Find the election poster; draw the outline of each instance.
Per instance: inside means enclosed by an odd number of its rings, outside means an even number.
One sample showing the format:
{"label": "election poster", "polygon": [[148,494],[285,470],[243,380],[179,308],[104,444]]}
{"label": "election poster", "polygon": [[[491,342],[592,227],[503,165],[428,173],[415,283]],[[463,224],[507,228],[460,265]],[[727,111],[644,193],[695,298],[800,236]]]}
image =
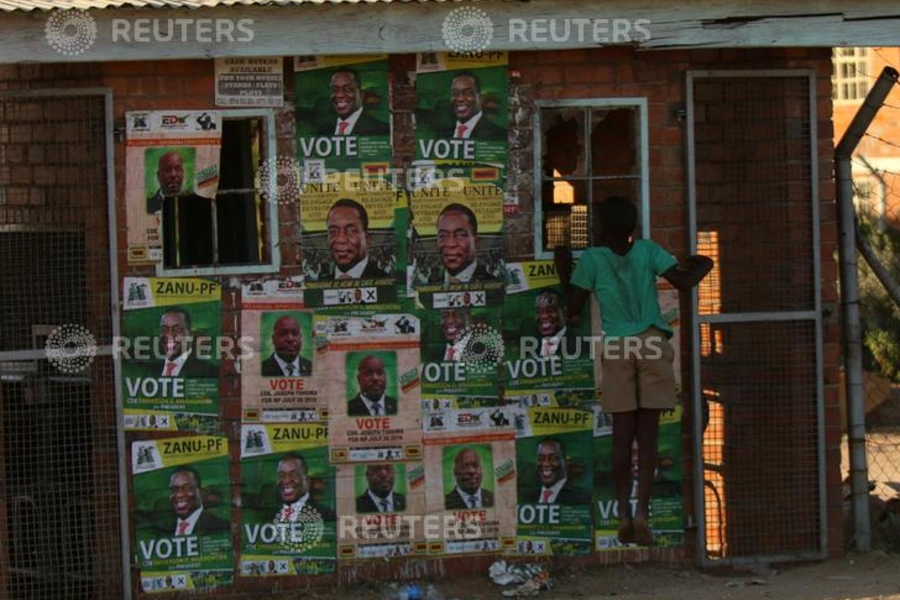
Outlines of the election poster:
{"label": "election poster", "polygon": [[116,350],[122,361],[124,416],[125,430],[217,432],[219,428],[219,369],[221,361],[236,354],[236,341],[221,335],[221,284],[211,280],[191,278],[124,278],[124,286],[122,335]]}
{"label": "election poster", "polygon": [[233,583],[232,533],[231,497],[227,438],[218,436],[194,436],[132,442],[131,448],[131,469],[134,509],[135,546],[140,572],[141,589],[146,593],[209,590]]}
{"label": "election poster", "polygon": [[[278,423],[319,421],[326,418],[327,403],[323,393],[325,376],[319,364],[323,353],[318,353],[315,346],[312,311],[303,309],[302,301],[274,301],[273,296],[258,292],[250,294],[246,284],[242,291],[241,338],[248,351],[241,355],[241,380],[242,418],[243,422]],[[278,282],[283,286],[287,281]]]}
{"label": "election poster", "polygon": [[361,464],[345,464],[336,466],[339,524],[338,559],[389,559],[399,557],[426,554],[427,548],[424,535],[426,530],[425,509],[425,471],[422,462],[373,462]]}
{"label": "election poster", "polygon": [[321,182],[306,181],[301,192],[301,219],[306,287],[303,297],[307,306],[321,308],[378,310],[398,310],[397,283],[402,276],[398,264],[398,236],[404,236],[405,228],[398,220],[407,201],[404,193],[396,193],[390,183],[378,178],[362,177],[352,171],[327,174]]}
{"label": "election poster", "polygon": [[500,306],[504,300],[505,265],[502,229],[507,147],[507,57],[505,52],[479,58],[430,53],[420,55],[416,80],[416,108],[415,159],[408,182],[411,220],[413,225],[411,283],[424,308],[436,308]]}
{"label": "election poster", "polygon": [[513,422],[505,408],[495,407],[434,411],[423,414],[427,514],[441,517],[440,535],[427,535],[429,554],[460,555],[510,551],[516,547],[516,478],[517,474]]}
{"label": "election poster", "polygon": [[574,555],[590,553],[593,538],[592,503],[593,479],[593,415],[591,411],[572,408],[517,408],[511,409],[516,429],[516,457],[518,468],[518,530],[516,553],[531,555]]}
{"label": "election poster", "polygon": [[[192,247],[178,240],[176,230],[189,230],[195,236],[208,231],[211,239],[212,216],[210,199],[215,198],[219,183],[219,164],[222,133],[220,115],[217,111],[163,110],[159,111],[126,112],[126,165],[125,192],[128,262],[134,264],[157,263],[163,259],[164,247],[167,265],[176,266],[179,259],[184,259],[183,264],[211,263],[211,257],[195,256]],[[164,239],[163,228],[171,232]]]}
{"label": "election poster", "polygon": [[601,347],[598,337],[593,337],[589,305],[585,306],[578,324],[574,326],[568,323],[567,305],[552,261],[533,261],[507,264],[510,277],[507,299],[502,312],[503,333],[506,359],[504,365],[505,397],[508,402],[522,406],[559,407],[569,406],[589,408],[596,398],[594,374],[594,356]]}
{"label": "election poster", "polygon": [[[650,507],[650,527],[653,533],[655,547],[665,547],[678,546],[684,543],[683,477],[682,454],[682,406],[676,406],[674,410],[661,412],[657,464],[655,471]],[[618,514],[612,471],[612,414],[602,412],[602,404],[594,407],[593,419],[594,453],[595,547],[596,551],[613,551],[636,546],[632,544],[622,544],[617,540]],[[632,451],[632,469],[633,483],[630,495],[631,511],[633,515],[637,500],[637,466],[638,450],[636,442]]]}
{"label": "election poster", "polygon": [[297,146],[304,181],[311,179],[314,171],[337,171],[359,170],[369,173],[387,173],[392,160],[390,109],[390,91],[387,55],[367,55],[317,56],[297,56],[294,61]]}
{"label": "election poster", "polygon": [[421,460],[421,440],[419,355],[420,323],[412,314],[376,314],[369,317],[334,316],[317,314],[315,323],[317,344],[326,349],[324,365],[328,383],[327,387],[330,458],[333,463]]}
{"label": "election poster", "polygon": [[500,371],[504,353],[503,340],[498,329],[500,318],[500,310],[496,308],[470,308],[461,307],[418,311],[422,326],[421,365],[423,407],[439,409],[497,405],[500,394]]}
{"label": "election poster", "polygon": [[251,577],[276,577],[333,573],[335,569],[336,545],[335,471],[328,461],[328,429],[323,423],[245,424],[241,425],[241,503],[242,511],[239,574]]}
{"label": "election poster", "polygon": [[474,163],[493,166],[505,171],[508,140],[508,55],[504,52],[486,52],[476,57],[450,53],[427,53],[418,55],[416,82],[416,160],[432,162],[437,165]]}
{"label": "election poster", "polygon": [[305,274],[307,280],[306,303],[310,307],[357,308],[380,310],[396,310],[398,283],[406,278],[397,255],[406,235],[405,194],[397,190],[392,163],[388,62],[385,55],[305,56],[295,58],[295,69],[297,150],[302,182],[300,198]]}

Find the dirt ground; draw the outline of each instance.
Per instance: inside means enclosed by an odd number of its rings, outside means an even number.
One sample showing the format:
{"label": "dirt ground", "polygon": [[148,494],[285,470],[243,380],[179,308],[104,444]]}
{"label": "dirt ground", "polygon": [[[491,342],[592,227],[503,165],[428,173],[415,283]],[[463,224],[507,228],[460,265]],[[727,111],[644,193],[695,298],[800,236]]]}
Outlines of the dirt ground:
{"label": "dirt ground", "polygon": [[[867,554],[851,554],[841,558],[816,563],[775,565],[754,570],[747,568],[703,572],[697,569],[649,564],[604,566],[593,568],[578,567],[554,575],[554,590],[540,592],[536,597],[547,600],[607,600],[900,600],[900,555],[874,551]],[[486,575],[435,582],[434,586],[442,600],[485,600],[503,597],[501,592],[516,586],[501,587],[493,584]],[[339,593],[313,592],[301,597],[317,600],[385,600],[398,600],[397,590],[392,595],[384,585],[344,589]]]}

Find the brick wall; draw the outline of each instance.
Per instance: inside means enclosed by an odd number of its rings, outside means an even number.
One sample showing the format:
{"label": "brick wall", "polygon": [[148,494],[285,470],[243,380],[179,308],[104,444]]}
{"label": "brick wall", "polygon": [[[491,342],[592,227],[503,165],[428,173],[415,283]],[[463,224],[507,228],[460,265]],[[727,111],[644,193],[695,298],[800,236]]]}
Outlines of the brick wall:
{"label": "brick wall", "polygon": [[[679,257],[687,255],[688,241],[683,113],[685,106],[685,71],[689,69],[750,69],[799,68],[816,70],[818,122],[823,302],[828,312],[825,321],[825,378],[828,505],[828,547],[833,554],[841,553],[840,424],[837,390],[839,334],[836,305],[836,269],[832,258],[837,240],[831,167],[830,52],[826,49],[729,50],[635,52],[629,47],[555,52],[519,52],[510,56],[510,143],[507,196],[518,199],[519,213],[507,219],[507,260],[529,260],[534,254],[533,132],[531,128],[534,100],[560,98],[647,97],[649,110],[651,236]],[[108,86],[113,90],[115,123],[123,127],[125,111],[139,110],[209,108],[214,106],[214,61],[155,61],[111,63],[99,65],[0,67],[0,89],[22,87]],[[413,158],[412,114],[416,98],[407,74],[415,68],[412,55],[392,56],[395,166],[400,168]],[[489,560],[448,560],[412,561],[388,568],[369,564],[342,566],[341,579],[348,581],[374,575],[397,574],[417,577],[462,572],[483,572]],[[239,481],[239,455],[240,381],[228,364],[219,385],[225,432],[233,444],[233,481]],[[152,275],[152,269],[131,267],[126,263],[124,192],[124,144],[120,138],[114,146],[120,276]],[[277,118],[278,153],[295,156],[292,104],[293,82],[290,60],[285,60],[286,105]],[[282,205],[279,215],[284,265],[299,265],[299,225],[295,212]],[[239,577],[237,585],[219,594],[231,598],[249,597],[259,591],[274,592],[269,581],[248,582]],[[223,294],[225,334],[239,335],[236,294]],[[682,552],[657,551],[651,556],[666,560],[690,560],[695,549],[688,547]],[[272,597],[288,597],[307,581],[284,581]],[[602,562],[648,559],[648,552],[602,556]],[[682,336],[682,356],[689,356],[689,336]],[[685,449],[689,454],[691,440],[686,426]],[[97,198],[97,210],[103,210],[105,199]],[[693,509],[688,495],[684,514]],[[690,372],[684,372],[681,380],[690,382]],[[688,314],[689,305],[683,303],[682,314]],[[689,321],[683,320],[684,331],[689,331]],[[694,482],[685,481],[688,494]]]}

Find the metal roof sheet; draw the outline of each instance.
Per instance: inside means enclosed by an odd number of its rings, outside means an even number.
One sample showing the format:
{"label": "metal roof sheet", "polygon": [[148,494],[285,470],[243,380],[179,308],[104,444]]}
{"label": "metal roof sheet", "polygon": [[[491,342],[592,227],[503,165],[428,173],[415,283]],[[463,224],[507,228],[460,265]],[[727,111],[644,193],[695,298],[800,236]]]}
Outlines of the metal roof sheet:
{"label": "metal roof sheet", "polygon": [[73,9],[86,10],[92,9],[99,10],[110,8],[187,8],[192,9],[209,7],[243,5],[248,6],[283,6],[307,4],[367,4],[401,2],[431,2],[444,0],[0,0],[0,11],[6,12],[23,11],[44,11]]}

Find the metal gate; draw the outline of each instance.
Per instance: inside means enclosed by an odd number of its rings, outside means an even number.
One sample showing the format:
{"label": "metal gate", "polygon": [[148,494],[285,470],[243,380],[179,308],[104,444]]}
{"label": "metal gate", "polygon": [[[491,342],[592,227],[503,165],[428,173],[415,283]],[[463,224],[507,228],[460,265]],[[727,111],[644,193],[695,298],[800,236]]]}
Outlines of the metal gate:
{"label": "metal gate", "polygon": [[94,600],[123,597],[120,488],[121,437],[117,432],[114,366],[108,350],[113,334],[110,246],[115,249],[108,209],[113,197],[111,96],[107,90],[31,90],[0,93],[0,540],[0,597],[22,600]]}
{"label": "metal gate", "polygon": [[716,267],[694,294],[694,306],[698,315],[693,328],[694,456],[702,457],[702,474],[695,485],[699,521],[698,558],[700,563],[781,562],[825,557],[826,549],[819,233],[815,77],[811,71],[774,71],[689,72],[687,79],[688,131],[688,174],[692,250],[715,257]]}

